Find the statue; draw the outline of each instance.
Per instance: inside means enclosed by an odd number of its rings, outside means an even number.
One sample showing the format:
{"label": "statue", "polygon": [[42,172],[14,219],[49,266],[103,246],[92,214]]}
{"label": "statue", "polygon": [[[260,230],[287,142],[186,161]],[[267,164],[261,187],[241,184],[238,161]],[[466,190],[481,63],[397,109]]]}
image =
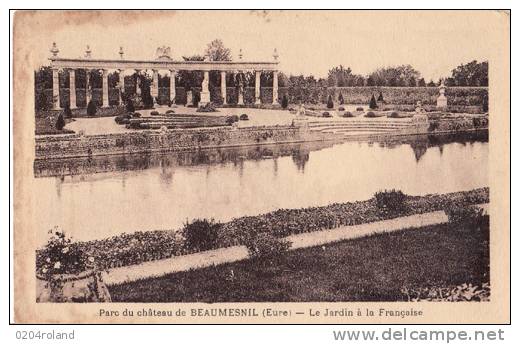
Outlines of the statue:
{"label": "statue", "polygon": [[297,116],[305,116],[305,108],[303,104],[300,104],[298,109],[297,112]]}
{"label": "statue", "polygon": [[156,50],[156,59],[159,60],[171,60],[171,49],[170,47],[162,46],[163,47],[158,47]]}
{"label": "statue", "polygon": [[207,90],[209,86],[209,80],[207,79],[210,79],[205,77],[202,82],[202,90]]}
{"label": "statue", "polygon": [[446,86],[444,85],[444,81],[442,81],[440,86],[439,87],[439,96],[437,99],[437,108],[440,109],[446,109],[447,107],[447,97],[445,96]]}

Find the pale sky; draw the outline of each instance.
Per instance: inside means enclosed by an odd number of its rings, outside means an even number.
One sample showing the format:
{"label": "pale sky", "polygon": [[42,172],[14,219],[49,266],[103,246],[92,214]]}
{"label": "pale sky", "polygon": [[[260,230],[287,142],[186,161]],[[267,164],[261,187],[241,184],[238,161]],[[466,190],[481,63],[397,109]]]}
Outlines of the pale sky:
{"label": "pale sky", "polygon": [[86,16],[85,14],[64,16],[55,15],[55,25],[48,25],[46,21],[33,20],[36,38],[31,46],[36,60],[48,65],[49,50],[53,40],[57,43],[61,57],[81,57],[89,43],[93,57],[106,58],[118,58],[119,47],[123,45],[126,59],[154,59],[157,46],[171,46],[173,59],[180,59],[184,55],[203,54],[206,44],[219,37],[232,52],[233,58],[237,59],[239,48],[243,50],[244,60],[272,60],[273,49],[277,47],[280,63],[280,70],[287,74],[302,74],[325,78],[330,68],[341,64],[352,69],[354,73],[365,75],[380,67],[402,64],[412,64],[426,80],[449,76],[452,69],[458,65],[475,59],[479,61],[488,60],[496,46],[491,38],[492,27],[486,26],[485,16],[499,16],[496,12],[480,12],[454,11],[450,12],[356,11],[315,11],[252,13],[248,11],[192,12],[134,13],[126,16],[116,12]]}

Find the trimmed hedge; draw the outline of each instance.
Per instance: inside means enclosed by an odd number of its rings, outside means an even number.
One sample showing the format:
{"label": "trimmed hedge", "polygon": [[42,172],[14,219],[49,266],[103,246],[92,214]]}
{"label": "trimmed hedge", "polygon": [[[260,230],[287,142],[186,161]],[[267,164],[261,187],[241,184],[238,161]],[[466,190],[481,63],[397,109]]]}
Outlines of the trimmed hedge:
{"label": "trimmed hedge", "polygon": [[[372,95],[382,93],[387,104],[416,106],[417,101],[421,101],[423,105],[435,106],[439,94],[438,87],[327,87],[305,88],[293,86],[289,87],[279,87],[279,103],[282,104],[283,97],[286,96],[288,104],[298,104],[300,101],[307,104],[326,104],[329,94],[334,101],[338,101],[339,95],[342,95],[346,104],[368,104]],[[449,107],[459,107],[477,106],[481,111],[486,112],[485,108],[488,101],[488,87],[447,87],[446,92]],[[52,107],[52,88],[43,90],[35,90],[35,100],[42,96],[49,108]],[[272,104],[272,87],[261,87],[260,96],[262,104]],[[217,104],[222,104],[221,87],[210,87],[210,102]],[[228,104],[237,104],[238,100],[237,87],[227,87],[226,91]],[[166,105],[170,103],[168,87],[160,87],[158,101],[159,105]],[[254,87],[244,87],[244,103],[253,105],[255,101],[254,92]],[[176,93],[175,104],[186,104],[186,90],[182,87],[176,87]],[[117,89],[109,88],[109,106],[119,105],[119,93]],[[60,88],[60,107],[64,108],[69,102],[69,88]],[[85,89],[76,89],[76,96],[78,107],[86,107]],[[92,98],[98,107],[102,105],[102,90],[95,87],[92,91]],[[124,90],[130,94],[135,93],[135,86],[127,83]],[[200,94],[201,88],[196,87],[192,89],[195,98]]]}

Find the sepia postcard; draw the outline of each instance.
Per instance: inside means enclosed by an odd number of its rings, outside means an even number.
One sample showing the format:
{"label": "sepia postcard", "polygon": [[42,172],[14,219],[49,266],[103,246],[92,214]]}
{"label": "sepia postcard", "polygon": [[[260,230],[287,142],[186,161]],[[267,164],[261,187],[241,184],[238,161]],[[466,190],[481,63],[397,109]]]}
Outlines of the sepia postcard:
{"label": "sepia postcard", "polygon": [[12,51],[14,186],[14,323],[294,324],[510,324],[510,12],[505,10],[292,10],[36,11],[14,12]]}

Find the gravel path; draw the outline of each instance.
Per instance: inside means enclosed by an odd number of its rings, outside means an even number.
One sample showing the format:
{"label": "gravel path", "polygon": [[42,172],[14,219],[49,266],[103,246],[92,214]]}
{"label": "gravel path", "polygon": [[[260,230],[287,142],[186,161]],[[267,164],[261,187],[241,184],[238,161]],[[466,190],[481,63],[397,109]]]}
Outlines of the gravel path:
{"label": "gravel path", "polygon": [[[141,264],[115,268],[104,274],[104,280],[107,285],[114,285],[152,277],[158,277],[170,273],[179,272],[243,260],[248,258],[248,252],[245,246],[235,246],[224,248],[160,260],[147,262]],[[322,245],[334,242],[358,238],[378,233],[389,232],[445,223],[449,220],[443,210],[432,212],[351,226],[345,226],[330,230],[319,231],[288,236],[286,239],[292,243],[290,250]],[[488,212],[488,204],[480,204],[484,211]]]}

